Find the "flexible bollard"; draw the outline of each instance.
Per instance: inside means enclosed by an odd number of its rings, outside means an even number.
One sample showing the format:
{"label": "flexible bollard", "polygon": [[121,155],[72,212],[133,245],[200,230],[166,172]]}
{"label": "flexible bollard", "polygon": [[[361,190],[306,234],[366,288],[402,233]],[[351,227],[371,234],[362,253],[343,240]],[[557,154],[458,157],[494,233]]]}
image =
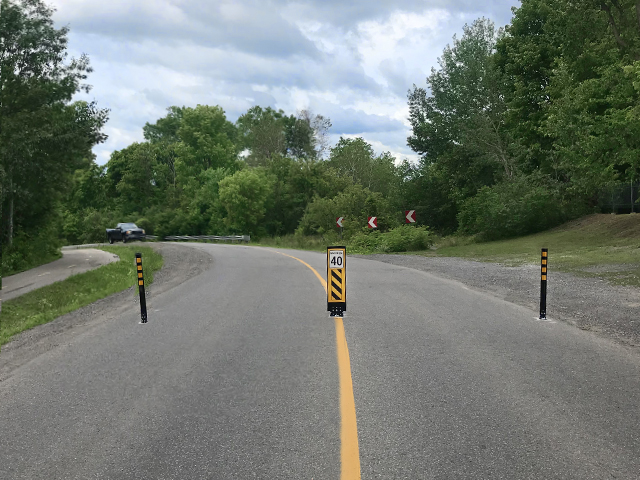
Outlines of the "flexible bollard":
{"label": "flexible bollard", "polygon": [[547,280],[548,258],[548,249],[543,247],[541,254],[541,284],[540,307],[540,315],[539,319],[546,319],[546,311],[547,289]]}
{"label": "flexible bollard", "polygon": [[141,313],[141,323],[147,323],[147,314],[144,281],[142,263],[141,253],[135,253],[135,259],[137,270],[137,279],[139,290],[140,303]]}

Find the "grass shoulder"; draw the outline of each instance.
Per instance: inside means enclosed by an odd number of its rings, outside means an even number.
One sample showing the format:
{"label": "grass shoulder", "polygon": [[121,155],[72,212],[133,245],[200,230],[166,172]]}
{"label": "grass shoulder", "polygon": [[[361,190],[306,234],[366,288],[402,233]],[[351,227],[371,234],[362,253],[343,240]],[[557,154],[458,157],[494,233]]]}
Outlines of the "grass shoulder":
{"label": "grass shoulder", "polygon": [[435,249],[417,253],[427,256],[459,257],[511,266],[540,263],[540,248],[549,248],[549,270],[565,271],[579,276],[604,278],[615,284],[640,286],[640,214],[623,215],[595,214],[582,218],[545,232],[518,238],[488,242],[477,242],[473,238],[455,237],[440,239],[436,242]]}
{"label": "grass shoulder", "polygon": [[14,335],[39,325],[50,322],[58,317],[113,294],[124,290],[134,285],[136,281],[136,269],[134,263],[135,253],[142,252],[145,281],[149,285],[153,280],[153,273],[159,270],[163,264],[162,256],[150,247],[136,245],[126,246],[100,247],[100,249],[118,255],[121,260],[87,272],[72,276],[64,280],[27,293],[19,297],[3,302],[0,318],[0,345],[7,343]]}

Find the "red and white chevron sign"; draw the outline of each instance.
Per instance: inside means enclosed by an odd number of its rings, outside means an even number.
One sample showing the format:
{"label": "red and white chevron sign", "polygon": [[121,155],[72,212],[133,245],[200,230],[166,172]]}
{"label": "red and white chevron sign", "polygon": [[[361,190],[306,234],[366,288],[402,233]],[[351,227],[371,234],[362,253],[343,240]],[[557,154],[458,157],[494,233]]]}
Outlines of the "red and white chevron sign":
{"label": "red and white chevron sign", "polygon": [[344,217],[337,217],[336,220],[337,227],[341,228],[343,227],[343,223]]}
{"label": "red and white chevron sign", "polygon": [[405,213],[406,223],[414,223],[416,222],[415,215],[415,210],[406,210]]}
{"label": "red and white chevron sign", "polygon": [[377,228],[377,217],[368,217],[368,227],[371,228]]}

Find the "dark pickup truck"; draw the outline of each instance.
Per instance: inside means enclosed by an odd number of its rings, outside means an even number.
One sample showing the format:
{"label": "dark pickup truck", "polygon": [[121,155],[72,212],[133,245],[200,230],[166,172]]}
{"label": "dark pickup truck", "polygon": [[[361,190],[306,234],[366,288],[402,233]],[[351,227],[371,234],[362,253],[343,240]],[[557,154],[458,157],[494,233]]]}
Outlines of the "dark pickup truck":
{"label": "dark pickup truck", "polygon": [[115,229],[106,229],[106,232],[109,243],[112,244],[116,241],[121,241],[125,244],[128,240],[132,240],[136,239],[140,240],[145,238],[145,231],[137,226],[133,223],[118,223]]}

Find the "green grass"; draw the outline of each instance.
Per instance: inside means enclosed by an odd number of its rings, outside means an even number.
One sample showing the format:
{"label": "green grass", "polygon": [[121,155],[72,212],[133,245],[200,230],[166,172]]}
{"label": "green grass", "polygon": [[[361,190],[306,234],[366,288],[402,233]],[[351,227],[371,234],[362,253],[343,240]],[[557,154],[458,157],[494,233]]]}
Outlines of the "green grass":
{"label": "green grass", "polygon": [[95,301],[126,289],[134,285],[136,281],[136,269],[134,264],[135,252],[142,253],[145,283],[150,284],[153,280],[153,273],[159,270],[163,264],[162,256],[149,247],[135,246],[104,247],[100,249],[116,254],[121,260],[84,273],[72,276],[64,280],[27,293],[19,297],[3,302],[0,314],[0,345],[7,343],[13,335],[51,321],[60,316],[78,309]]}
{"label": "green grass", "polygon": [[543,247],[549,249],[549,269],[569,272],[580,276],[605,278],[615,284],[640,286],[640,214],[621,215],[595,214],[585,217],[548,231],[533,235],[513,239],[490,242],[475,242],[473,238],[452,237],[440,239],[434,250],[418,253],[427,256],[445,256],[460,257],[515,266],[526,264],[538,264],[540,260],[540,251]]}

